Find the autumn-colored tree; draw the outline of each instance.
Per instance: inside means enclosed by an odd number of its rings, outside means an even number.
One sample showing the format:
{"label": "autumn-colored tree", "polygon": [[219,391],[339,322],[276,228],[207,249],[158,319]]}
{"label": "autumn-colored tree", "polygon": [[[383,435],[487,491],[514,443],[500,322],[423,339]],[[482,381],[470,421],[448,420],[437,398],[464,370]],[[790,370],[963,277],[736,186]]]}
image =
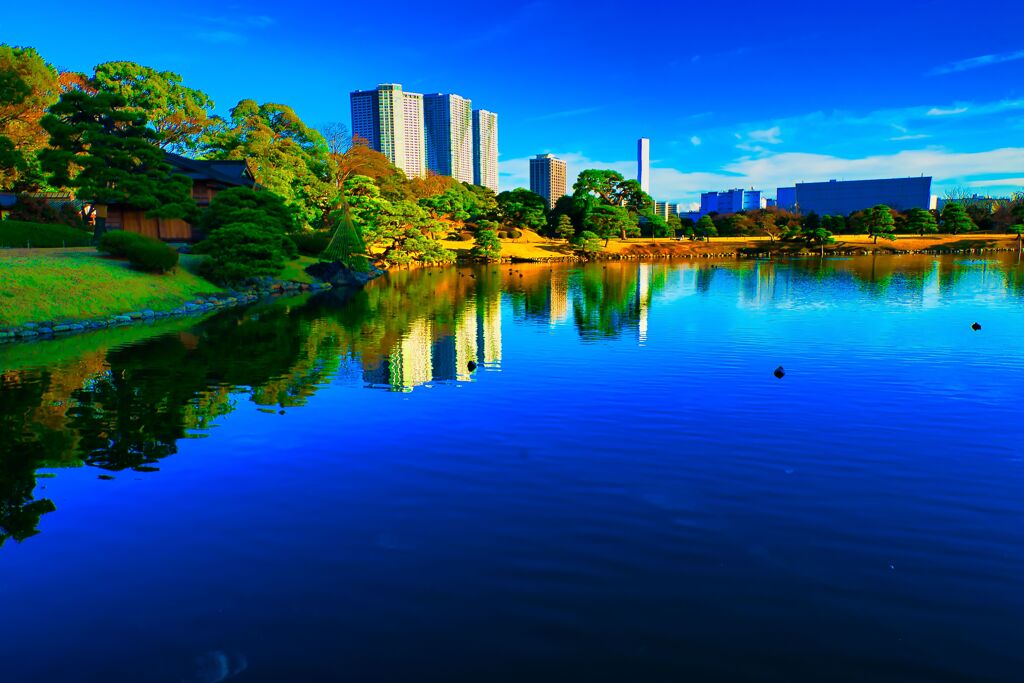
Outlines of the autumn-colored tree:
{"label": "autumn-colored tree", "polygon": [[116,61],[103,63],[95,67],[95,74],[91,82],[98,91],[118,94],[125,98],[129,108],[144,112],[150,124],[158,134],[158,144],[161,148],[178,153],[188,154],[195,153],[200,147],[204,136],[212,127],[222,122],[219,118],[213,115],[214,104],[210,97],[201,91],[184,86],[182,76],[170,71],[161,71],[132,62]]}
{"label": "autumn-colored tree", "polygon": [[49,136],[39,124],[48,107],[56,101],[59,95],[56,71],[32,48],[21,48],[0,44],[0,149],[5,159],[0,168],[0,190],[28,189],[40,182],[35,157],[46,145]]}

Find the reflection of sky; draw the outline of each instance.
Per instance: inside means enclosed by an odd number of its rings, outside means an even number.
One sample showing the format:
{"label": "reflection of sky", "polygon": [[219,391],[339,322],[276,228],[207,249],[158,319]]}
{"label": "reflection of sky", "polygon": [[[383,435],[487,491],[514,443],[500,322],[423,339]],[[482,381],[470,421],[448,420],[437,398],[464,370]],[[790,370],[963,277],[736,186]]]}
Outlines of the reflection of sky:
{"label": "reflection of sky", "polygon": [[[582,336],[570,315],[560,322],[520,318],[511,296],[500,297],[500,372],[484,364],[469,381],[429,382],[408,393],[365,390],[362,372],[343,370],[298,408],[266,414],[239,393],[235,410],[201,438],[181,441],[156,473],[115,472],[115,481],[96,481],[96,469],[63,470],[40,483],[59,509],[43,518],[41,535],[0,550],[0,648],[11,680],[142,680],[146,671],[177,671],[205,653],[225,648],[248,655],[254,680],[314,680],[343,661],[353,680],[416,680],[416,671],[483,667],[475,651],[509,662],[519,680],[531,679],[521,662],[583,666],[596,656],[621,681],[643,651],[645,666],[675,672],[685,643],[687,666],[720,665],[723,645],[756,661],[806,662],[809,641],[860,680],[879,680],[892,670],[934,672],[937,663],[1007,681],[1020,670],[1019,629],[1024,600],[1018,588],[1024,543],[1019,395],[1024,376],[1022,299],[1007,297],[997,273],[974,267],[949,269],[940,286],[934,268],[874,289],[846,274],[822,279],[777,269],[772,288],[750,290],[749,276],[724,265],[698,288],[697,263],[670,267],[662,290],[652,286],[645,343],[638,344],[638,317],[619,336]],[[439,349],[424,320],[398,343]],[[456,330],[482,329],[480,307]],[[453,335],[482,354],[478,333]],[[429,365],[417,359],[406,372],[426,374]],[[781,363],[788,372],[781,382],[770,374]],[[785,614],[785,634],[771,637]]]}

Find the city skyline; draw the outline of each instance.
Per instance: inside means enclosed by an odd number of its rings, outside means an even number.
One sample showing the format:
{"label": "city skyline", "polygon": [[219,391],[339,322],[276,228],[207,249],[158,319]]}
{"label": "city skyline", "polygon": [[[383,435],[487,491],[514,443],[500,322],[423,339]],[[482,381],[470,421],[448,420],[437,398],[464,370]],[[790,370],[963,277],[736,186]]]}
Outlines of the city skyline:
{"label": "city skyline", "polygon": [[[927,10],[868,1],[855,16],[837,8],[798,2],[776,10],[762,22],[738,22],[727,33],[690,34],[685,42],[654,42],[643,56],[626,53],[595,88],[589,79],[568,78],[555,89],[537,82],[533,75],[549,65],[550,55],[498,49],[526,40],[546,21],[565,26],[562,54],[576,69],[599,50],[593,39],[607,18],[600,8],[570,21],[569,7],[498,3],[479,13],[455,3],[466,19],[454,39],[438,44],[435,38],[446,19],[428,8],[399,2],[391,11],[418,29],[383,53],[374,45],[375,35],[355,31],[343,42],[327,44],[307,40],[308,16],[324,23],[344,20],[341,10],[300,0],[286,11],[269,2],[254,0],[240,17],[213,12],[170,19],[156,9],[111,0],[105,23],[124,38],[115,42],[77,40],[75,27],[56,25],[48,19],[71,3],[13,7],[5,18],[5,41],[35,47],[60,69],[87,71],[100,62],[126,59],[181,73],[186,84],[211,94],[223,115],[243,97],[288,104],[311,126],[349,119],[344,94],[371,83],[402,82],[411,90],[469,93],[503,116],[500,188],[527,187],[530,157],[548,151],[568,161],[569,186],[582,168],[611,168],[634,177],[633,143],[641,134],[653,140],[651,192],[657,199],[693,204],[702,191],[735,187],[773,188],[820,180],[934,176],[936,195],[958,186],[984,194],[1004,195],[1024,185],[1024,87],[1015,76],[1024,57],[1024,43],[1011,23],[990,20],[1016,7],[1008,2],[992,2],[983,16],[951,2],[936,2]],[[641,2],[632,11],[659,15],[664,21],[700,25],[714,16],[713,8],[664,6]],[[706,95],[701,83],[736,71],[763,75]],[[172,44],[135,34],[126,29],[140,21],[162,26],[176,37]],[[657,100],[633,86],[636,74],[667,84]],[[494,53],[478,64],[453,57],[470,51]],[[956,26],[956,40],[935,41],[950,26]],[[838,45],[823,38],[838,31],[845,37]],[[261,54],[258,67],[238,54]],[[850,46],[871,44],[870,55]]]}

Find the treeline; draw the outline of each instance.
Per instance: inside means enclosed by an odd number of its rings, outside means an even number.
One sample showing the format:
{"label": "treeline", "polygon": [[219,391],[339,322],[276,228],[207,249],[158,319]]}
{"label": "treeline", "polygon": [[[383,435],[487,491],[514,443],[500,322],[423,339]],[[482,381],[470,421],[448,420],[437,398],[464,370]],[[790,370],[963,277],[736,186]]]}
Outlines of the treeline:
{"label": "treeline", "polygon": [[[43,191],[64,190],[93,205],[120,204],[143,210],[150,217],[181,218],[204,227],[210,237],[199,250],[220,258],[220,277],[270,273],[297,251],[361,256],[388,266],[412,261],[445,262],[455,258],[438,239],[471,228],[515,235],[521,225],[533,225],[539,203],[543,218],[543,200],[522,189],[496,196],[491,190],[442,177],[408,178],[383,155],[351,139],[344,124],[328,124],[317,129],[307,124],[287,105],[242,99],[222,118],[208,95],[185,84],[180,75],[125,61],[101,63],[89,74],[58,71],[33,49],[0,45],[0,190],[21,195],[16,214],[25,221],[66,222],[90,217],[61,216],[30,195]],[[257,197],[241,187],[219,194],[203,212],[192,198],[189,178],[173,172],[164,152],[200,159],[244,160],[256,182]]]}

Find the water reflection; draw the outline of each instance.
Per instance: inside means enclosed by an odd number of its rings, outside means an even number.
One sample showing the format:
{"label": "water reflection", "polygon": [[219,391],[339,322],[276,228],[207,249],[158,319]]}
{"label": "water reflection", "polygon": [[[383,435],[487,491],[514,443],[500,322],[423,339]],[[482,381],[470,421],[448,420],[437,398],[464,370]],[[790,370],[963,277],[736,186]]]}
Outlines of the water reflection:
{"label": "water reflection", "polygon": [[[532,265],[396,272],[346,300],[332,295],[281,300],[196,321],[179,321],[27,345],[0,347],[0,508],[0,546],[9,538],[20,542],[36,533],[42,516],[56,508],[37,488],[37,470],[85,465],[112,472],[157,470],[161,460],[176,452],[181,439],[205,436],[212,426],[247,402],[271,413],[300,406],[329,382],[406,392],[426,384],[492,379],[486,372],[502,366],[505,325],[572,326],[581,339],[592,343],[619,337],[648,343],[650,315],[662,300],[717,295],[743,309],[826,307],[841,301],[884,300],[887,305],[930,307],[966,289],[977,298],[1024,296],[1024,269],[1011,258],[979,261],[909,256],[790,261],[591,264],[583,267]],[[471,363],[483,368],[474,376]]]}

